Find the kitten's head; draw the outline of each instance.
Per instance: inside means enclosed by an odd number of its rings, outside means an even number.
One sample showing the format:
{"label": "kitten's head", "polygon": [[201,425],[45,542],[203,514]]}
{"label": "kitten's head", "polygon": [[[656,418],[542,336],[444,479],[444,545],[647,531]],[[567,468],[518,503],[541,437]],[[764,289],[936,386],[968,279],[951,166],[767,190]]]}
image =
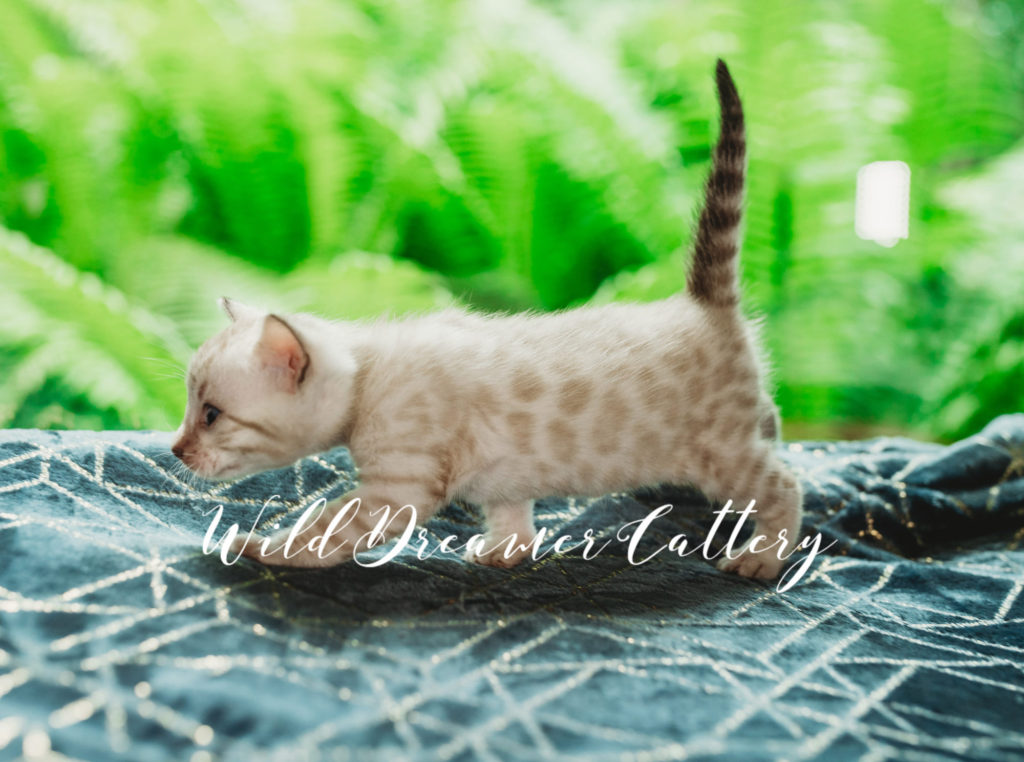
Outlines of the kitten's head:
{"label": "kitten's head", "polygon": [[310,442],[315,440],[315,433],[309,430],[310,407],[306,388],[311,371],[309,355],[298,332],[284,319],[227,299],[220,299],[220,305],[232,321],[231,325],[204,343],[192,357],[187,376],[187,408],[172,451],[190,470],[207,479],[222,480],[286,465],[309,453]]}

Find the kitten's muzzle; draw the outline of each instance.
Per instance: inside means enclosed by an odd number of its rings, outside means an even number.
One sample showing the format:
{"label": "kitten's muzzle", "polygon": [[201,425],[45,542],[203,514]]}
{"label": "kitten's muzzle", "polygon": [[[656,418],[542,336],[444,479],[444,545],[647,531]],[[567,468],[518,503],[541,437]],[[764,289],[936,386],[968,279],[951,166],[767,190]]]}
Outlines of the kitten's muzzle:
{"label": "kitten's muzzle", "polygon": [[171,446],[171,453],[190,471],[197,474],[196,467],[196,453],[190,447],[190,443],[186,443],[178,442]]}
{"label": "kitten's muzzle", "polygon": [[189,440],[182,438],[173,444],[170,449],[174,456],[188,467],[193,468],[190,462],[194,457],[193,443]]}

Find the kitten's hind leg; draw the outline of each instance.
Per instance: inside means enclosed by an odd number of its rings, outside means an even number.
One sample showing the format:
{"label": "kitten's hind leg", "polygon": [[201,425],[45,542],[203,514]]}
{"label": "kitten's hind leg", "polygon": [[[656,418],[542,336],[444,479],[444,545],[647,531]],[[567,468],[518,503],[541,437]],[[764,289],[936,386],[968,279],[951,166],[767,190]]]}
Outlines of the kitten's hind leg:
{"label": "kitten's hind leg", "polygon": [[483,509],[486,525],[486,532],[481,553],[476,549],[467,550],[466,559],[484,565],[508,568],[515,566],[531,555],[533,542],[537,534],[533,519],[533,500],[512,503],[484,505]]}
{"label": "kitten's hind leg", "polygon": [[802,493],[798,480],[769,448],[759,450],[759,458],[744,464],[744,472],[735,475],[732,490],[719,491],[719,498],[733,500],[734,510],[740,511],[754,499],[754,529],[751,538],[730,558],[724,555],[717,564],[720,570],[734,572],[741,576],[771,579],[777,577],[786,561],[779,557],[779,551],[784,549],[779,540],[785,538],[784,554],[788,557],[799,540],[802,517]]}

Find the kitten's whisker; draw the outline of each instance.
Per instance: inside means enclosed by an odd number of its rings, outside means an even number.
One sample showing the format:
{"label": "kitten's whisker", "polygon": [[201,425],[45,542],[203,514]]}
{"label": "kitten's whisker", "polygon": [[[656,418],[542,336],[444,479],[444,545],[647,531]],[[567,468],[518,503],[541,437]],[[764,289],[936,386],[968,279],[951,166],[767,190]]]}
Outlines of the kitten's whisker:
{"label": "kitten's whisker", "polygon": [[196,474],[190,469],[179,459],[169,452],[161,454],[160,458],[174,458],[166,465],[165,480],[175,481],[179,485],[183,485],[188,489],[198,491]]}
{"label": "kitten's whisker", "polygon": [[164,467],[164,481],[180,487],[184,481],[181,470],[184,466],[171,452],[161,453],[154,458],[160,465]]}
{"label": "kitten's whisker", "polygon": [[180,363],[166,358],[150,357],[141,357],[140,359],[148,361],[161,366],[165,369],[170,369],[174,374],[168,378],[185,379],[186,367]]}

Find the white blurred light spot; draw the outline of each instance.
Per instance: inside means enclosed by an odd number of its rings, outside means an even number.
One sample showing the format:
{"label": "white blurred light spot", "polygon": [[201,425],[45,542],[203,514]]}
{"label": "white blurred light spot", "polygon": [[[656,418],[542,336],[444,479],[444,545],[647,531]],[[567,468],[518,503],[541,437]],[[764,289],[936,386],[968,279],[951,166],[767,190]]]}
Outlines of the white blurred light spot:
{"label": "white blurred light spot", "polygon": [[856,233],[861,239],[874,241],[882,246],[893,247],[899,240],[908,238],[909,199],[911,170],[906,163],[899,161],[881,161],[868,164],[860,168],[857,175],[855,226]]}
{"label": "white blurred light spot", "polygon": [[61,74],[61,60],[56,56],[52,54],[45,54],[36,58],[32,63],[32,71],[34,76],[39,79],[48,81],[56,79]]}
{"label": "white blurred light spot", "polygon": [[26,733],[23,740],[22,752],[25,759],[41,759],[49,756],[52,750],[50,739],[46,732],[40,728],[34,728]]}
{"label": "white blurred light spot", "polygon": [[209,744],[214,739],[214,731],[209,725],[199,725],[193,733],[193,740],[197,745],[204,746]]}

